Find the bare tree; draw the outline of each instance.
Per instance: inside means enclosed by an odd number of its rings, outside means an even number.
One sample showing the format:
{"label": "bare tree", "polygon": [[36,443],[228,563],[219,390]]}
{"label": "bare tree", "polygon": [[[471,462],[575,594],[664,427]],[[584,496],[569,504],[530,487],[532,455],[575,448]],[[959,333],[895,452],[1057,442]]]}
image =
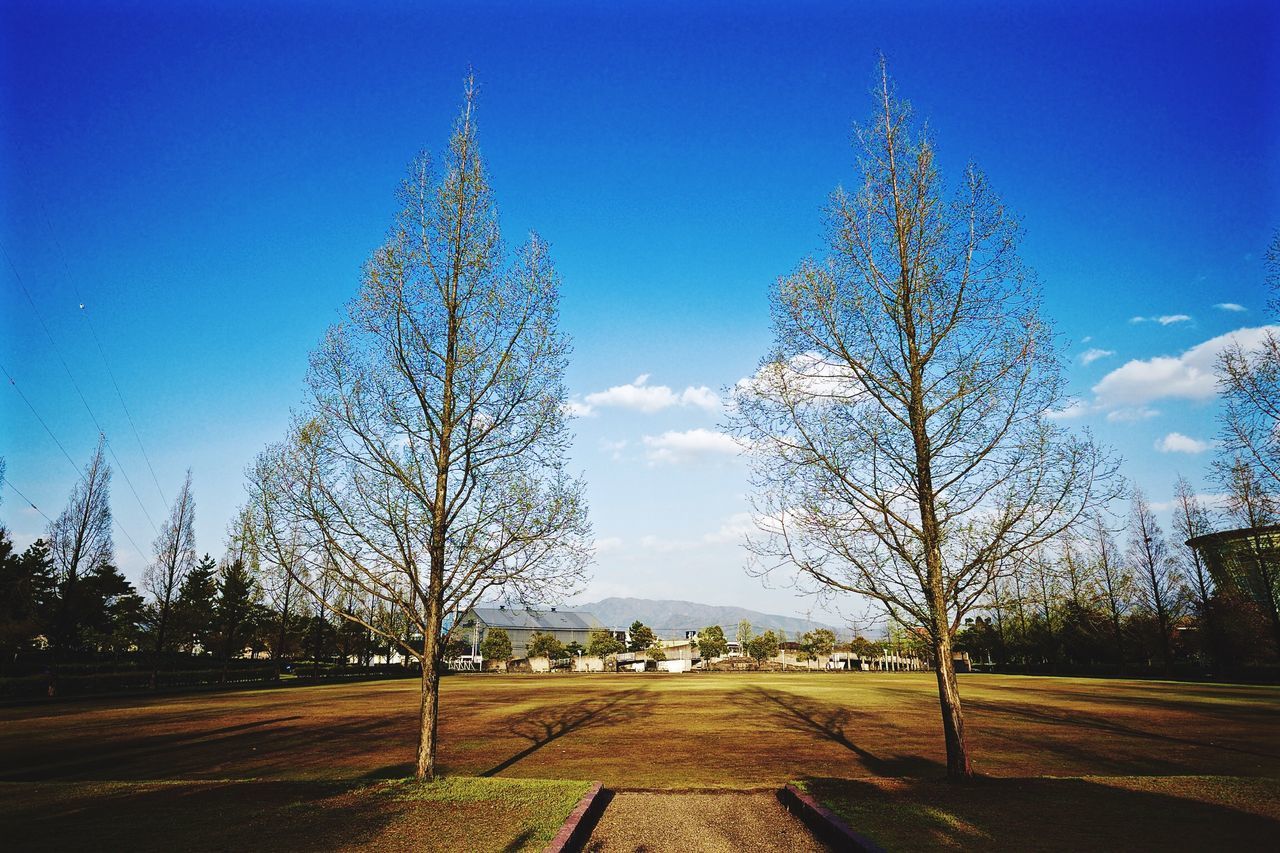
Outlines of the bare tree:
{"label": "bare tree", "polygon": [[287,647],[290,622],[297,611],[302,592],[295,578],[307,570],[302,554],[302,539],[298,525],[276,520],[267,514],[267,508],[276,505],[277,499],[269,493],[277,485],[267,459],[261,456],[249,471],[250,490],[256,499],[247,504],[242,511],[244,522],[242,527],[248,565],[278,622],[275,641],[271,644],[272,662],[279,680]]}
{"label": "bare tree", "polygon": [[1112,631],[1112,637],[1116,659],[1120,670],[1124,671],[1126,654],[1123,627],[1123,619],[1130,609],[1133,598],[1133,576],[1120,557],[1112,533],[1102,513],[1093,514],[1090,525],[1093,542],[1093,555],[1100,598],[1105,604],[1107,618]]}
{"label": "bare tree", "polygon": [[1173,623],[1180,614],[1183,589],[1182,581],[1175,562],[1169,554],[1163,532],[1145,495],[1140,489],[1134,488],[1131,499],[1129,560],[1138,579],[1137,588],[1139,601],[1156,618],[1162,663],[1166,673],[1171,671],[1172,663],[1171,635]]}
{"label": "bare tree", "polygon": [[406,617],[416,638],[386,630],[386,623],[329,601],[338,613],[395,644],[422,667],[417,779],[434,778],[440,666],[453,624],[446,619],[486,596],[504,595],[530,602],[554,600],[580,583],[588,557],[589,532],[582,482],[566,474],[564,459],[570,440],[562,378],[570,346],[557,329],[559,283],[544,242],[535,235],[509,260],[505,257],[489,187],[476,142],[473,81],[469,81],[440,176],[426,155],[415,161],[400,193],[402,209],[386,242],[367,262],[359,295],[349,306],[347,322],[332,329],[310,360],[308,404],[287,441],[264,454],[250,490],[267,525],[296,526],[307,540],[301,552],[312,573],[293,578],[314,596],[324,575],[332,571],[347,585],[386,602]]}
{"label": "bare tree", "polygon": [[1033,585],[1033,590],[1040,620],[1041,648],[1047,662],[1056,666],[1058,657],[1060,615],[1058,611],[1061,599],[1062,587],[1059,569],[1053,557],[1047,553],[1045,548],[1041,548],[1029,555],[1026,562]]}
{"label": "bare tree", "polygon": [[196,560],[196,543],[194,531],[195,503],[191,488],[191,473],[188,469],[186,476],[154,543],[154,559],[144,570],[143,587],[153,596],[155,611],[155,632],[152,683],[154,688],[161,656],[167,644],[174,599],[184,579],[191,570]]}
{"label": "bare tree", "polygon": [[1200,620],[1207,623],[1210,617],[1212,582],[1207,566],[1196,549],[1184,544],[1188,541],[1213,532],[1213,523],[1210,514],[1185,477],[1178,476],[1175,486],[1175,504],[1173,518],[1173,530],[1185,547],[1177,551],[1185,574],[1192,583],[1192,590]]}
{"label": "bare tree", "polygon": [[[1238,341],[1224,350],[1218,362],[1218,379],[1224,402],[1220,416],[1222,435],[1220,465],[1226,472],[1238,462],[1250,465],[1259,480],[1266,483],[1266,492],[1280,492],[1280,338],[1268,328],[1255,348],[1247,348]],[[1280,232],[1276,232],[1266,256],[1267,280],[1272,296],[1269,306],[1273,314],[1280,314]]]}
{"label": "bare tree", "polygon": [[49,549],[56,576],[58,596],[52,640],[55,658],[50,693],[56,693],[57,658],[75,641],[78,613],[78,585],[81,578],[95,567],[112,562],[114,551],[110,502],[110,468],[104,457],[105,438],[100,437],[94,452],[81,474],[80,481],[74,486],[66,506],[49,527]]}
{"label": "bare tree", "polygon": [[1280,499],[1268,487],[1269,479],[1245,458],[1237,457],[1232,465],[1220,474],[1227,489],[1227,511],[1237,524],[1250,531],[1244,538],[1244,548],[1225,563],[1235,569],[1236,581],[1239,591],[1258,603],[1271,621],[1277,649],[1280,652],[1280,568],[1277,564],[1271,539],[1275,531],[1264,531],[1280,522]]}
{"label": "bare tree", "polygon": [[737,387],[729,426],[754,457],[755,508],[764,536],[752,540],[762,570],[788,564],[819,589],[850,592],[877,599],[927,630],[936,660],[949,778],[972,776],[952,655],[953,633],[1002,570],[1055,537],[1110,493],[1102,487],[1113,468],[1105,453],[1086,438],[1072,437],[1045,416],[1065,404],[1060,362],[1052,345],[1052,331],[1038,313],[1038,287],[1017,256],[1018,228],[975,167],[967,167],[955,198],[945,201],[931,142],[913,127],[909,107],[895,96],[882,61],[875,117],[859,130],[861,184],[854,192],[835,191],[828,212],[828,259],[807,261],[778,282],[771,295],[775,349],[753,379]]}

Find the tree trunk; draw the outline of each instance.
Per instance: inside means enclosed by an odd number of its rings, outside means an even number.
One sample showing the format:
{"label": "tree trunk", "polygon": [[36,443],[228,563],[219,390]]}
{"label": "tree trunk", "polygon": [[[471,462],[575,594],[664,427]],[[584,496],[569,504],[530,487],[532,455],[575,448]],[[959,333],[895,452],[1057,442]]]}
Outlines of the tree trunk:
{"label": "tree trunk", "polygon": [[[437,730],[439,695],[439,672],[434,660],[434,648],[424,649],[422,664],[418,751],[415,772],[415,777],[418,782],[430,782],[435,780],[435,766],[437,750]],[[428,639],[423,645],[434,647],[435,643]]]}
{"label": "tree trunk", "polygon": [[936,672],[947,759],[947,776],[949,781],[957,782],[972,779],[973,771],[968,755],[964,727],[963,714],[952,654],[952,644],[949,630],[944,625],[942,631],[934,631],[934,651],[938,662]]}

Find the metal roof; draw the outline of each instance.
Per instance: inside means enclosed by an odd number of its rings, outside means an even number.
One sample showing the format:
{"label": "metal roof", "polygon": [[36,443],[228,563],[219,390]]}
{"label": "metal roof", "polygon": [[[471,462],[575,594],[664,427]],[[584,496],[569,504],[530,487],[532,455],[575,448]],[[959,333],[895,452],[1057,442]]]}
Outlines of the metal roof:
{"label": "metal roof", "polygon": [[476,607],[472,611],[479,620],[489,627],[541,630],[590,630],[605,627],[593,614],[578,611],[538,610],[491,607]]}

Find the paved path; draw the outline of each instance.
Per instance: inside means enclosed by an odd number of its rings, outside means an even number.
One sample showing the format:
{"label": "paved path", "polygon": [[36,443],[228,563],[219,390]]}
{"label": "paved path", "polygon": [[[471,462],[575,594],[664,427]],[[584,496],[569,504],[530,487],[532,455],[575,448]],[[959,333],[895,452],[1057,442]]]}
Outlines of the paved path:
{"label": "paved path", "polygon": [[800,821],[785,810],[772,792],[732,793],[675,793],[619,792],[608,805],[585,848],[590,853],[661,853],[666,850],[687,853],[738,853],[742,851],[792,851],[803,853],[827,850]]}

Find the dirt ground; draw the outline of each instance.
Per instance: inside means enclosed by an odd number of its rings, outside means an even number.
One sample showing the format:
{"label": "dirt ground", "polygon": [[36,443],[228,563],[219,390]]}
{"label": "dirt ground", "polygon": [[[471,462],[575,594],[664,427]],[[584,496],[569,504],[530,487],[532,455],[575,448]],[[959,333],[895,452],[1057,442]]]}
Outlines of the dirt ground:
{"label": "dirt ground", "polygon": [[[614,788],[757,788],[801,778],[938,777],[944,759],[933,676],[927,673],[651,674],[604,675],[454,676],[443,680],[440,763],[445,774],[599,780]],[[418,684],[413,680],[0,708],[0,780],[278,779],[299,780],[396,778],[412,773]],[[974,675],[961,678],[969,736],[978,772],[994,776],[1195,775],[1280,777],[1280,691],[1278,687]]]}
{"label": "dirt ground", "polygon": [[588,853],[634,853],[638,851],[684,851],[688,853],[737,853],[749,850],[792,851],[796,853],[819,853],[828,849],[814,838],[803,824],[782,807],[773,792],[735,793],[694,793],[620,792],[610,803],[585,848]]}

